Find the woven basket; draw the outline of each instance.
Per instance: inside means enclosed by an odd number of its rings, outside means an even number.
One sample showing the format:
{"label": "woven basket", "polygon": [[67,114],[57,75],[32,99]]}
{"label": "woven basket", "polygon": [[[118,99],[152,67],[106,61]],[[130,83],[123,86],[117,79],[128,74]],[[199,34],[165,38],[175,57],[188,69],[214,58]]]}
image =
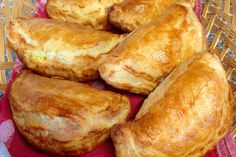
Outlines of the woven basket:
{"label": "woven basket", "polygon": [[[203,3],[204,7],[202,16],[202,20],[205,26],[206,32],[207,37],[209,40],[208,44],[211,49],[215,49],[218,54],[219,55],[224,67],[227,72],[227,76],[229,81],[233,88],[234,92],[234,96],[236,97],[236,0],[207,0]],[[5,20],[0,20],[0,83],[0,91],[4,91],[6,87],[8,78],[10,75],[11,70],[14,65],[14,62],[16,58],[15,53],[11,51],[9,47],[5,38],[5,32],[8,28],[9,22],[17,18],[30,18],[33,16],[36,5],[36,0],[0,0],[0,16]],[[233,134],[236,135],[236,125],[235,123]]]}

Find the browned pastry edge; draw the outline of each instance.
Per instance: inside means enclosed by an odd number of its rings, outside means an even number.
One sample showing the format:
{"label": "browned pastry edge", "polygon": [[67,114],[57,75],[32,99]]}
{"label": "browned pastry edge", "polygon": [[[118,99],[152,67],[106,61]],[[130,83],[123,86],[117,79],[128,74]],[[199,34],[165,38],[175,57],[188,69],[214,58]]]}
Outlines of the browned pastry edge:
{"label": "browned pastry edge", "polygon": [[[61,141],[54,138],[55,134],[53,134],[53,130],[46,130],[46,126],[42,125],[42,122],[33,125],[29,124],[26,118],[35,118],[35,116],[47,116],[51,118],[59,116],[60,118],[70,120],[69,123],[76,123],[77,127],[82,127],[83,122],[83,116],[81,120],[77,119],[77,120],[72,117],[81,114],[86,114],[83,107],[81,111],[77,111],[76,115],[71,115],[76,113],[68,113],[71,112],[75,112],[73,108],[77,106],[72,104],[71,109],[66,114],[68,107],[63,107],[56,103],[59,102],[49,102],[58,97],[58,92],[54,93],[57,94],[51,96],[56,98],[50,98],[50,95],[44,95],[43,98],[41,94],[37,95],[38,90],[42,87],[32,87],[33,93],[28,93],[31,89],[24,89],[28,86],[20,84],[19,83],[27,84],[16,79],[11,86],[8,98],[11,109],[13,116],[13,120],[15,123],[20,134],[26,139],[28,143],[32,144],[35,148],[39,149],[51,154],[68,155],[80,155],[85,153],[93,149],[102,143],[109,138],[110,134],[110,129],[109,124],[103,126],[99,126],[93,127],[85,136],[81,135],[82,138],[78,146],[74,145],[76,141]],[[114,92],[108,92],[104,91],[105,95],[114,97],[111,99],[107,99],[107,101],[110,105],[114,104],[107,109],[98,112],[97,114],[104,116],[104,122],[110,115],[115,121],[111,123],[118,123],[126,119],[130,110],[129,99],[125,96],[118,94],[115,95]],[[34,83],[32,72],[28,70],[24,70],[18,77],[23,80],[28,76],[23,76],[29,74],[32,76],[29,76]],[[63,82],[72,84],[76,85],[80,83],[64,80],[51,79],[45,78],[48,80],[53,80],[61,82],[63,88]],[[34,106],[27,106],[30,99],[40,100]],[[93,88],[87,85],[81,84],[81,89],[89,87],[89,91]],[[44,80],[44,77],[33,74],[41,79],[38,82],[42,83],[42,77]],[[46,137],[43,133],[45,130],[49,133]],[[22,100],[18,100],[19,95],[23,96]],[[55,103],[50,105],[46,108],[47,103]],[[88,121],[87,125],[92,126],[91,122]],[[66,99],[61,99],[62,103],[63,102],[67,101]],[[54,113],[54,107],[58,107]],[[51,124],[50,120],[47,120],[49,125]],[[55,112],[57,109],[62,113]],[[94,89],[97,93],[100,90]],[[75,138],[80,135],[78,132]],[[17,92],[15,87],[19,87]],[[69,91],[67,89],[61,93]],[[104,123],[99,121],[99,125]],[[21,93],[23,89],[25,93]],[[48,94],[46,90],[44,94]],[[46,103],[41,105],[38,103]],[[32,119],[34,123],[36,119]],[[28,82],[29,85],[33,83]],[[73,133],[68,132],[68,134],[72,134]],[[71,87],[73,89],[77,87]],[[65,123],[61,123],[62,126]],[[73,128],[74,131],[77,128]],[[43,89],[46,87],[44,85]],[[59,87],[55,87],[55,89]],[[22,121],[24,122],[22,125]]]}
{"label": "browned pastry edge", "polygon": [[[33,70],[42,75],[47,76],[57,76],[73,80],[82,81],[80,82],[90,81],[99,78],[98,67],[103,61],[106,57],[109,52],[117,46],[120,41],[125,36],[121,34],[121,36],[106,32],[102,32],[97,30],[81,27],[76,28],[79,25],[73,24],[67,25],[63,23],[53,20],[49,21],[45,20],[39,18],[37,22],[35,18],[33,21],[21,20],[15,23],[11,23],[8,31],[8,41],[10,47],[14,49],[17,55],[24,63],[29,69]],[[72,57],[71,63],[78,65],[76,66],[65,63],[55,58],[47,59],[45,60],[50,60],[50,62],[40,62],[34,58],[35,54],[33,54],[34,51],[38,51],[45,55],[46,53],[42,47],[44,46],[46,42],[50,42],[48,38],[50,37],[50,32],[45,33],[45,41],[37,40],[43,38],[44,34],[38,38],[33,34],[37,33],[33,31],[29,27],[25,26],[27,23],[34,26],[36,22],[41,26],[43,31],[46,26],[55,26],[56,29],[63,33],[63,30],[66,28],[71,29],[77,33],[82,32],[82,38],[76,41],[69,39],[69,41],[65,41],[65,44],[71,44],[72,49],[76,47],[79,51],[85,43],[85,47],[87,43],[92,41],[93,46],[94,47],[89,47],[89,45],[84,49],[85,53],[98,51],[96,47],[96,44],[100,46],[101,52],[95,57],[88,54],[84,54],[80,55],[75,53],[76,57]],[[32,45],[27,43],[27,39],[18,32],[14,30],[19,27],[21,29],[25,29],[27,35],[32,36],[32,39],[36,38],[35,40],[41,44],[38,48]],[[85,36],[86,31],[91,33],[95,32],[95,37],[85,40],[84,43],[81,42],[84,35]],[[108,47],[101,48],[100,43],[103,44],[107,41]],[[70,35],[71,31],[68,31],[62,36],[64,40],[67,40],[65,36],[66,33]],[[106,37],[105,41],[100,41],[102,36]],[[54,49],[49,47],[49,53],[51,53],[50,50]],[[77,37],[80,38],[80,36],[74,36],[73,38]],[[77,45],[81,43],[82,45]],[[26,52],[26,50],[31,52]],[[53,39],[55,40],[55,36]],[[70,52],[73,53],[73,51]]]}
{"label": "browned pastry edge", "polygon": [[[69,79],[71,80],[82,82],[85,82],[95,80],[100,78],[99,72],[98,71],[96,67],[91,68],[93,67],[90,66],[88,70],[88,68],[82,69],[82,73],[83,77],[76,77],[73,75],[77,72],[70,68],[69,67],[68,69],[66,65],[59,63],[61,62],[57,62],[57,64],[44,64],[38,65],[40,64],[35,63],[33,67],[31,67],[27,66],[31,61],[31,63],[34,61],[26,60],[28,59],[24,57],[24,53],[22,50],[18,49],[14,49],[18,57],[28,68],[41,75],[49,77],[57,77],[65,79],[68,79],[68,76],[66,75],[69,75]],[[106,56],[108,54],[104,54],[104,55],[99,56],[96,58],[94,58],[87,56],[86,59],[88,62],[95,62],[100,60],[101,58]],[[9,41],[9,46],[12,47],[14,47],[14,45],[10,45],[12,44]],[[57,74],[51,73],[55,70]],[[20,41],[25,42],[21,37]],[[57,75],[60,74],[60,76]],[[89,74],[88,72],[89,70]]]}
{"label": "browned pastry edge", "polygon": [[[206,111],[200,111],[205,109],[199,107],[204,105],[203,96],[199,96],[202,100],[197,101],[196,104],[200,105],[190,112],[189,117],[192,113],[196,120],[196,125],[191,128],[200,130],[184,130],[184,128],[174,127],[170,127],[176,125],[181,125],[181,121],[185,124],[185,120],[184,115],[188,113],[188,109],[195,105],[191,101],[193,99],[198,99],[193,95],[195,87],[192,93],[185,93],[190,97],[185,99],[184,95],[177,97],[169,95],[171,92],[162,93],[161,89],[166,90],[163,84],[159,85],[159,89],[154,91],[156,95],[155,99],[153,92],[151,98],[149,94],[149,98],[144,101],[151,103],[154,108],[143,108],[149,105],[144,103],[144,104],[136,116],[136,120],[122,124],[118,124],[112,127],[111,136],[116,149],[116,153],[118,157],[129,156],[135,157],[144,156],[148,157],[153,155],[169,157],[174,156],[178,156],[177,154],[181,153],[181,157],[198,157],[202,156],[215,147],[215,146],[225,135],[228,132],[233,120],[235,105],[235,100],[233,96],[232,91],[226,79],[223,79],[225,74],[222,74],[222,70],[216,64],[217,69],[212,68],[215,64],[221,63],[218,59],[217,63],[213,61],[212,66],[211,64],[208,78],[217,75],[214,84],[209,85],[210,88],[219,81],[222,81],[227,87],[222,86],[216,89],[217,95],[212,97],[210,103],[214,103],[215,99],[220,101],[217,106],[211,106],[213,112],[208,115],[211,117],[203,116],[208,114]],[[171,82],[175,74],[179,76],[176,69],[169,76],[165,82],[168,91],[172,90],[177,91],[176,87],[183,85],[185,86],[188,84],[181,84],[179,81],[173,90],[171,87],[172,83]],[[169,111],[170,115],[176,111],[175,117],[179,120],[176,121],[167,115],[163,115]],[[228,87],[228,94],[220,95],[220,89],[225,91]],[[207,64],[207,60],[199,60],[199,66],[203,66],[200,64]],[[171,104],[165,106],[164,104],[173,103],[172,105],[175,106],[175,109],[171,110]],[[176,77],[178,81],[186,80],[187,76],[183,79]],[[200,87],[198,89],[207,93],[207,90]],[[162,129],[154,132],[151,128],[156,128]],[[176,104],[185,102],[176,109]],[[199,111],[203,117],[198,117],[197,108]],[[192,66],[191,71],[198,67],[196,63],[196,66]],[[186,68],[194,64],[190,62],[186,66]],[[217,131],[210,132],[212,126]],[[168,135],[163,131],[166,126]],[[162,107],[170,107],[170,110],[166,110]],[[192,76],[189,76],[192,80],[197,73]],[[201,67],[207,71],[208,67]],[[165,140],[170,139],[170,144]],[[189,88],[183,86],[183,90]],[[180,75],[182,70],[178,69]],[[161,112],[160,108],[166,111]],[[182,143],[175,143],[182,140]],[[185,104],[190,100],[190,104]],[[219,73],[213,72],[219,70]],[[174,134],[168,134],[173,131]],[[187,134],[181,134],[186,131]],[[190,143],[189,140],[195,140]],[[205,86],[209,86],[206,82]],[[154,118],[156,122],[152,122]],[[178,89],[181,93],[181,88]],[[196,133],[200,134],[197,137]],[[178,100],[171,100],[175,98]],[[205,104],[207,106],[207,99]],[[208,107],[207,111],[211,109]],[[210,93],[215,91],[211,90]],[[140,117],[140,111],[142,112]],[[162,120],[158,119],[162,117]],[[167,123],[169,120],[169,126]],[[155,127],[159,125],[161,127]],[[206,125],[206,128],[202,127]],[[205,84],[198,84],[203,85]]]}
{"label": "browned pastry edge", "polygon": [[[138,8],[138,4],[134,4],[140,2],[140,0],[133,0],[124,0],[124,1],[118,4],[114,4],[111,8],[108,13],[108,18],[110,23],[116,27],[124,31],[125,32],[131,32],[140,27],[149,23],[153,20],[156,19],[152,17],[152,20],[148,19],[146,19],[145,24],[142,20],[146,18],[144,14],[143,17],[139,17],[137,17],[142,15],[132,15],[133,14],[131,10],[130,12],[126,10],[125,9],[126,5],[128,5],[128,6],[133,4],[134,6],[137,5],[136,8]],[[160,13],[155,16],[157,18],[162,14],[164,13],[167,8],[174,4],[179,3],[187,3],[192,7],[194,7],[196,4],[196,0],[177,0],[174,2],[169,2],[169,4],[163,8],[161,9],[162,11],[160,12],[160,8],[155,10],[157,11],[155,12],[159,11]],[[132,19],[132,16],[137,16],[136,19],[140,19],[142,21],[135,20],[135,18]],[[151,11],[146,8],[143,13],[145,14],[145,12],[149,12]],[[123,2],[127,4],[125,5],[122,6]],[[131,19],[129,21],[128,18],[130,15]],[[128,4],[130,1],[131,1],[131,4]],[[148,16],[150,16],[151,15],[146,15]],[[145,2],[148,3],[148,2],[149,1]],[[131,5],[130,7],[132,8]],[[151,1],[150,3],[152,3]],[[166,9],[164,9],[165,7]],[[137,13],[138,14],[138,10]]]}
{"label": "browned pastry edge", "polygon": [[[130,92],[144,95],[148,95],[168,74],[169,73],[163,70],[162,72],[163,74],[160,78],[155,78],[151,75],[143,72],[139,72],[139,69],[136,69],[129,65],[129,66],[124,63],[124,66],[122,63],[128,60],[128,58],[132,58],[130,60],[135,57],[134,52],[132,57],[129,55],[133,53],[131,53],[127,55],[123,52],[128,52],[126,49],[131,49],[131,41],[134,40],[138,33],[142,35],[144,35],[139,32],[144,31],[149,29],[146,29],[152,25],[156,21],[153,21],[153,22],[144,26],[140,27],[128,35],[126,39],[122,42],[109,54],[110,58],[103,63],[105,64],[101,64],[99,67],[100,76],[109,84],[116,88],[124,90],[128,90]],[[131,74],[135,77],[139,78],[143,78],[143,79],[145,83],[146,87],[136,86],[132,86],[128,83],[120,83],[122,82],[116,80],[118,80],[118,73],[116,77],[112,75],[116,75],[117,71],[109,68],[109,64],[114,65],[119,65],[123,72],[124,71]],[[203,50],[205,50],[207,46],[205,37],[205,33],[203,27],[202,27],[198,30],[200,30],[203,38],[201,39],[202,43]],[[179,3],[171,6],[182,6],[182,8],[189,8],[188,10],[190,9],[188,4],[183,3]],[[142,44],[145,44],[144,39],[145,39],[143,36],[143,40],[141,43],[140,39],[135,44],[133,41],[133,44],[139,45],[136,47],[138,47]],[[170,65],[165,64],[167,65],[163,65],[162,69],[166,67],[166,70]],[[173,60],[170,62],[176,62],[176,59],[170,59],[173,57],[169,57],[169,60]],[[196,17],[195,19],[200,25],[200,20],[194,15]],[[187,51],[182,51],[182,54],[188,55]],[[137,51],[133,49],[129,51],[133,52]],[[133,40],[129,40],[130,37]],[[137,49],[141,49],[142,48],[137,48]],[[149,83],[147,86],[147,82]],[[191,12],[193,12],[192,9]],[[158,19],[155,20],[158,21]],[[148,35],[148,33],[145,34]],[[170,55],[172,54],[167,54]]]}

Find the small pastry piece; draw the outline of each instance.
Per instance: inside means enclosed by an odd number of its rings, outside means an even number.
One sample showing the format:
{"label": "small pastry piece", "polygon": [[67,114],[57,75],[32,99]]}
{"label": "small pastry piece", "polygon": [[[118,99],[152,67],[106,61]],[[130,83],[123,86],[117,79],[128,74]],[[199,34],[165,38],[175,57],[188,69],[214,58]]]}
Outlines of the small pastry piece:
{"label": "small pastry piece", "polygon": [[173,68],[182,61],[196,53],[202,52],[205,48],[205,37],[202,26],[198,19],[195,15],[191,7],[184,3],[185,4],[177,4],[173,5],[159,18],[145,26],[141,27],[129,35],[110,53],[109,57],[99,68],[100,75],[107,83],[117,88],[132,91],[130,92],[146,94],[150,93]]}
{"label": "small pastry piece", "polygon": [[140,110],[136,116],[135,121],[119,125],[115,125],[112,129],[111,136],[115,145],[117,157],[202,157],[218,143],[223,137],[227,133],[228,129],[231,125],[233,118],[233,106],[232,97],[229,85],[226,78],[225,72],[218,58],[208,53],[202,53],[196,55],[182,63],[148,96]]}
{"label": "small pastry piece", "polygon": [[109,27],[108,20],[107,18],[109,7],[111,7],[113,4],[122,2],[124,0],[72,0],[48,0],[46,5],[46,9],[49,17],[57,20],[62,21],[73,23],[76,23],[82,26],[87,26],[92,27],[96,29],[102,30],[110,28]]}
{"label": "small pastry piece", "polygon": [[110,135],[110,128],[115,124],[125,122],[130,110],[130,105],[127,97],[113,92],[95,89],[87,85],[71,81],[53,79],[37,75],[29,71],[25,70],[16,79],[12,84],[9,96],[9,100],[11,107],[14,121],[19,131],[27,140],[30,143],[37,148],[50,153],[62,155],[79,155],[92,149],[106,140]]}
{"label": "small pastry piece", "polygon": [[102,62],[104,55],[109,53],[120,42],[121,38],[119,35],[107,32],[95,30],[90,28],[79,27],[75,24],[68,24],[49,19],[34,18],[27,20],[20,19],[11,24],[8,34],[9,45],[15,50],[19,58],[25,63],[27,67],[41,74],[49,76],[57,76],[80,81],[86,81],[95,79],[99,77],[98,69],[98,65]]}
{"label": "small pastry piece", "polygon": [[110,12],[109,13],[109,21],[115,26],[123,30],[123,31],[130,32],[141,26],[147,24],[159,16],[171,5],[177,3],[175,2],[185,1],[191,3],[192,7],[195,5],[195,0],[124,0],[124,1],[118,4],[113,5]]}

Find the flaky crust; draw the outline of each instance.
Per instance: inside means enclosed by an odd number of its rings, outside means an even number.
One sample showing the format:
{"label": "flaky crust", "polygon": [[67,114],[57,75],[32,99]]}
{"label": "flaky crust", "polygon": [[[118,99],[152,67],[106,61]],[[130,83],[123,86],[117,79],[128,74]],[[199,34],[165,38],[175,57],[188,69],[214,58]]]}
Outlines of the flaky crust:
{"label": "flaky crust", "polygon": [[49,76],[57,76],[80,81],[86,81],[95,79],[99,77],[98,67],[106,55],[120,42],[121,38],[119,35],[82,27],[77,27],[79,25],[62,23],[50,19],[32,18],[34,19],[25,20],[21,19],[17,20],[13,23],[11,23],[8,34],[9,45],[15,50],[19,58],[25,63],[27,67],[41,74]]}
{"label": "flaky crust", "polygon": [[212,149],[227,132],[231,124],[233,117],[233,103],[231,99],[229,87],[226,76],[219,59],[217,57],[207,53],[201,53],[203,54],[198,54],[182,63],[155,89],[144,102],[144,103],[139,112],[136,116],[135,121],[119,125],[113,126],[111,135],[115,145],[117,157],[200,157],[204,156],[208,151]]}
{"label": "flaky crust", "polygon": [[184,4],[176,4],[172,6],[159,18],[149,24],[139,28],[126,37],[124,41],[119,44],[112,52],[107,60],[99,68],[100,75],[107,83],[117,88],[128,90],[132,92],[146,94],[150,93],[173,68],[182,61],[196,53],[202,52],[205,48],[205,37],[202,26],[198,19],[190,6]]}
{"label": "flaky crust", "polygon": [[124,0],[124,1],[118,4],[113,5],[110,12],[109,13],[109,20],[112,24],[126,32],[130,32],[141,26],[147,24],[159,16],[171,5],[176,3],[177,2],[182,2],[182,1],[191,3],[192,6],[196,5],[195,4],[195,0]]}
{"label": "flaky crust", "polygon": [[48,0],[46,5],[46,9],[49,16],[51,18],[58,20],[72,23],[76,23],[82,26],[86,26],[93,27],[93,28],[101,30],[108,29],[109,27],[108,19],[107,18],[109,7],[111,7],[113,4],[122,2],[124,0],[72,0]]}
{"label": "flaky crust", "polygon": [[130,110],[129,99],[125,96],[107,91],[98,90],[83,84],[71,81],[46,78],[32,73],[32,72],[25,70],[16,79],[12,85],[9,95],[9,102],[11,106],[14,121],[20,133],[26,138],[28,142],[32,144],[37,148],[51,153],[63,155],[79,155],[92,149],[107,139],[110,135],[110,128],[115,124],[125,122]]}

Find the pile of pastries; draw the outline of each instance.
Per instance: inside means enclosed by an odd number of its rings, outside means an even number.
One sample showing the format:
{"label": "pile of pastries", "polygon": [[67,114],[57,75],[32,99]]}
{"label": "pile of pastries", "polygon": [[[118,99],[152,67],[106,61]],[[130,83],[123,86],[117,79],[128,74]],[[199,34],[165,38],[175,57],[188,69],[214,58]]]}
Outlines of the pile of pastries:
{"label": "pile of pastries", "polygon": [[[8,40],[11,47],[26,66],[13,83],[9,95],[9,99],[14,121],[19,131],[29,143],[46,152],[61,155],[81,155],[91,150],[111,137],[114,145],[117,157],[202,157],[218,143],[228,131],[232,123],[234,103],[225,72],[218,57],[213,53],[207,52],[203,27],[194,13],[195,0],[48,0],[46,7],[49,18],[18,19],[11,23],[8,33]],[[147,96],[134,120],[127,122],[127,118],[130,112],[130,103],[128,98],[121,94],[94,88],[86,85],[87,81],[95,80],[101,78],[108,84],[119,89]]]}

